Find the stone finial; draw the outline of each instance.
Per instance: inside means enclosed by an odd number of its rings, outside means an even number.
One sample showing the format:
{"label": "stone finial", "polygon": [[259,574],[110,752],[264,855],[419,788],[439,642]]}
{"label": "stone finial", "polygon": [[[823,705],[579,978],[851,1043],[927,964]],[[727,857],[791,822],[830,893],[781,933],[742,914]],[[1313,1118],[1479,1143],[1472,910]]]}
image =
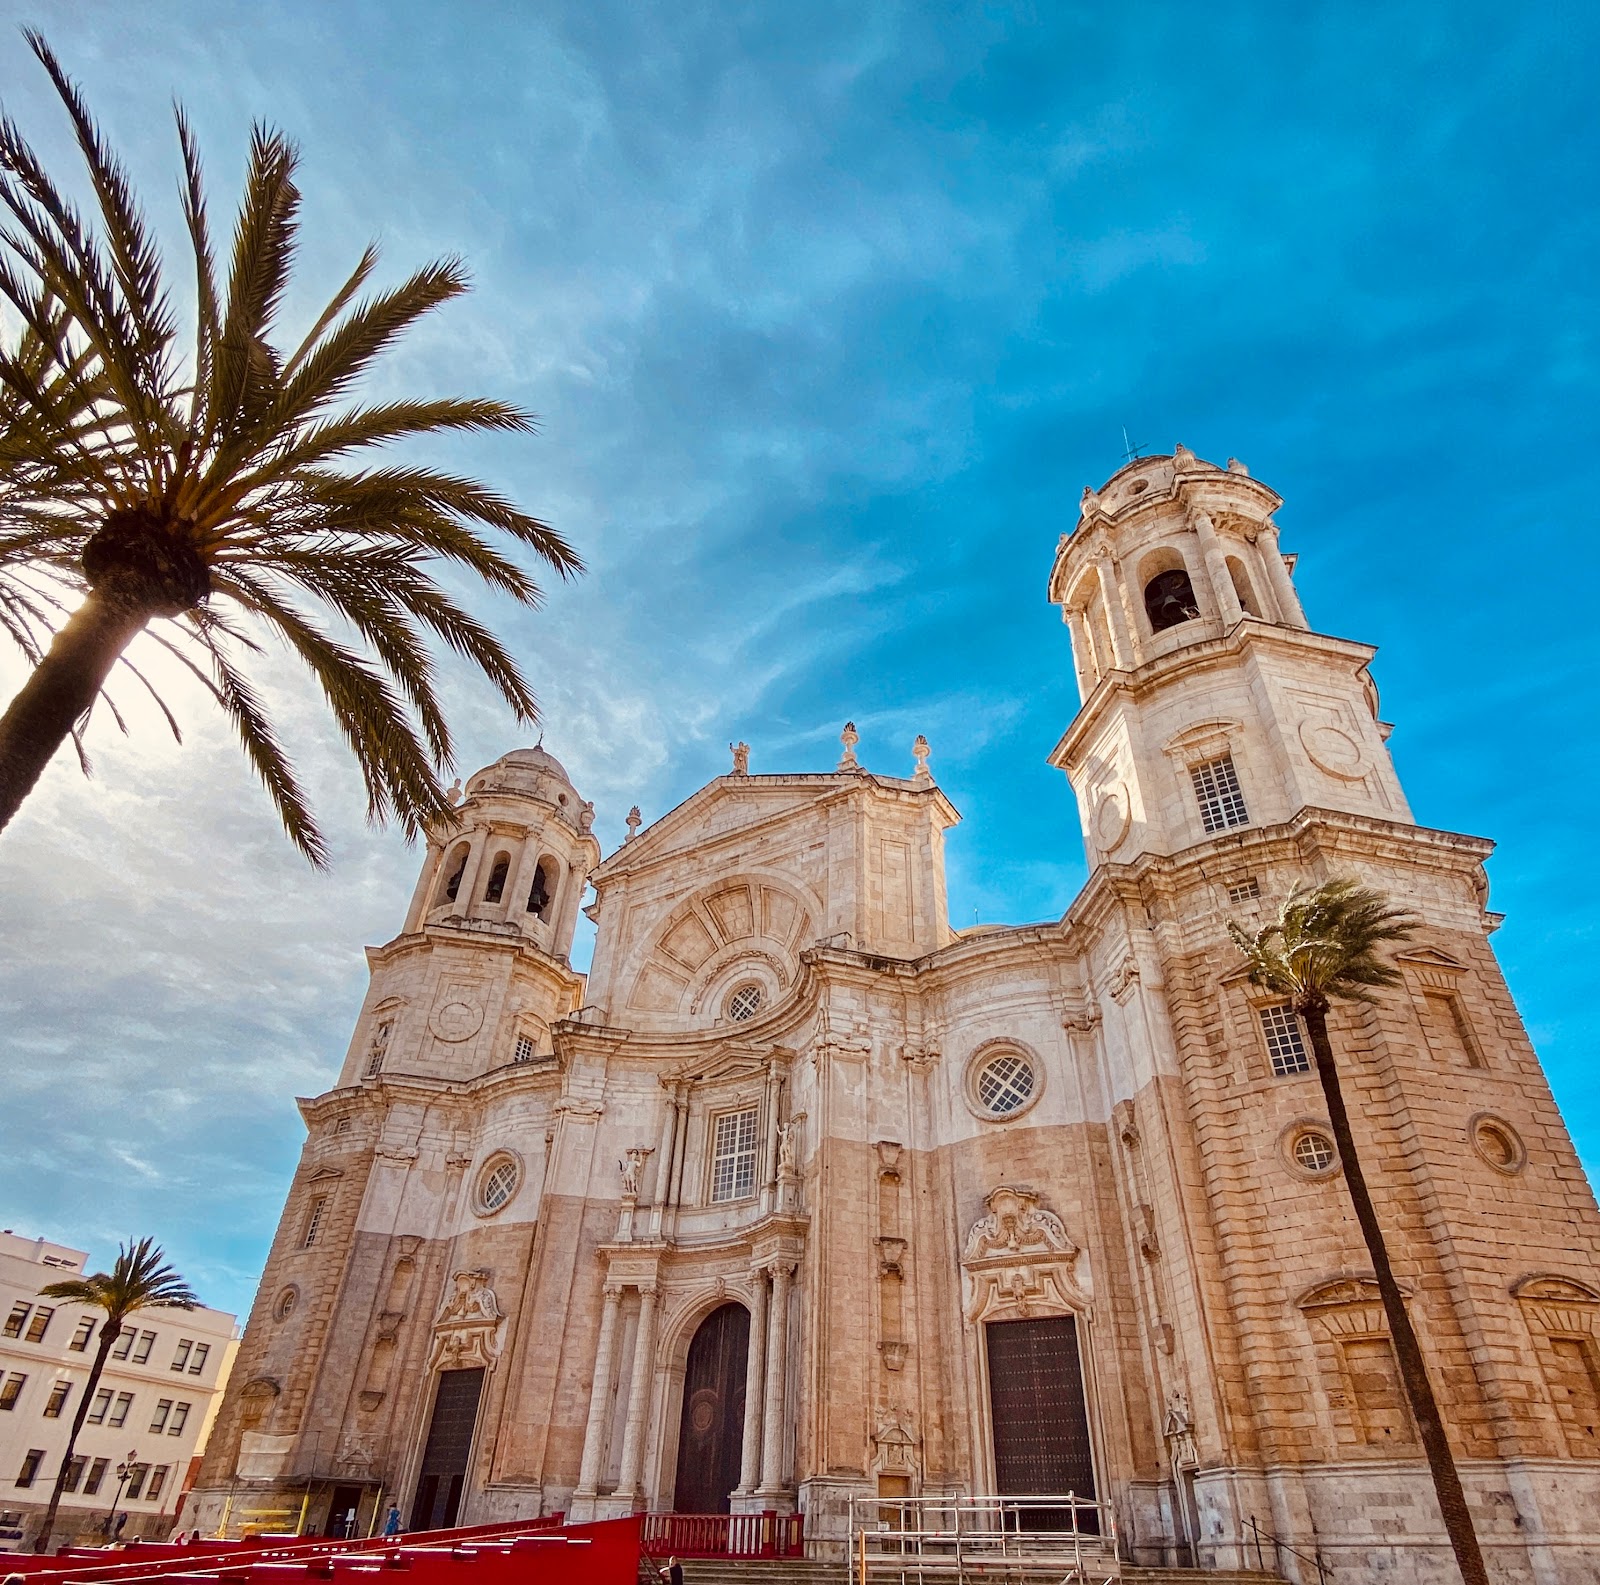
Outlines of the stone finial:
{"label": "stone finial", "polygon": [[1090,486],[1085,486],[1080,501],[1080,515],[1086,517],[1099,508],[1100,499],[1096,491]]}
{"label": "stone finial", "polygon": [[463,796],[461,780],[457,777],[452,783],[445,795],[447,803],[454,807],[460,804]]}
{"label": "stone finial", "polygon": [[633,805],[625,818],[625,824],[628,828],[625,841],[631,841],[635,837],[642,822],[642,816],[638,805]]}
{"label": "stone finial", "polygon": [[578,827],[580,831],[586,833],[591,830],[595,816],[595,806],[593,801],[584,801],[580,806],[578,817]]}
{"label": "stone finial", "polygon": [[1181,443],[1175,443],[1174,450],[1174,463],[1176,467],[1185,467],[1194,463],[1195,457],[1191,450]]}
{"label": "stone finial", "polygon": [[855,771],[861,768],[855,753],[855,747],[859,740],[859,735],[853,721],[848,721],[839,737],[844,751],[836,767],[837,772]]}
{"label": "stone finial", "polygon": [[926,736],[919,733],[914,740],[912,748],[916,766],[913,779],[919,783],[931,783],[932,778],[929,766],[930,747]]}
{"label": "stone finial", "polygon": [[749,774],[749,762],[750,746],[745,742],[741,741],[736,743],[730,743],[729,748],[732,755],[732,774],[742,776]]}
{"label": "stone finial", "polygon": [[1229,457],[1225,466],[1228,472],[1246,477],[1250,477],[1250,470],[1244,462],[1234,457]]}

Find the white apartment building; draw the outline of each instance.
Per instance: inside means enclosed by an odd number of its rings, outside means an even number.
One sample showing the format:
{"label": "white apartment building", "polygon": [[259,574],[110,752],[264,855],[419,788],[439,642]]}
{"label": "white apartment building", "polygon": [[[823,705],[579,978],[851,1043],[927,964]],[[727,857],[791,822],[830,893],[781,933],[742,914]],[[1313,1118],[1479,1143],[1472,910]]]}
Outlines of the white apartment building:
{"label": "white apartment building", "polygon": [[[234,1315],[201,1307],[193,1311],[155,1309],[137,1312],[112,1349],[78,1441],[55,1531],[55,1542],[99,1540],[125,1514],[123,1536],[161,1536],[171,1528],[188,1464],[200,1448],[237,1347]],[[0,1551],[30,1551],[40,1526],[92,1362],[101,1311],[40,1296],[41,1287],[90,1271],[86,1252],[0,1230]]]}

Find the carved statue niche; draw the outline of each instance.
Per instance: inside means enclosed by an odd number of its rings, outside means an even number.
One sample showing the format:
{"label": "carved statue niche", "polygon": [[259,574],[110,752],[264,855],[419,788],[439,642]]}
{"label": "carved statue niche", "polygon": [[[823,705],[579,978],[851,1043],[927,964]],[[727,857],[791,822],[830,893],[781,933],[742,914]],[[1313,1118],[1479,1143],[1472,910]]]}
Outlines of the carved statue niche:
{"label": "carved statue niche", "polygon": [[1040,1194],[1024,1186],[1002,1184],[985,1198],[988,1214],[974,1223],[967,1236],[961,1261],[967,1289],[966,1319],[974,1325],[1002,1311],[1027,1316],[1085,1312],[1090,1299],[1075,1272],[1080,1250],[1067,1233],[1060,1218],[1040,1204]]}
{"label": "carved statue niche", "polygon": [[428,1366],[429,1370],[492,1367],[500,1353],[503,1318],[489,1282],[490,1272],[483,1269],[459,1271],[453,1274],[454,1291],[446,1298],[434,1323],[435,1340]]}
{"label": "carved statue niche", "polygon": [[873,1438],[875,1450],[874,1467],[880,1473],[915,1474],[920,1464],[919,1451],[921,1439],[916,1430],[915,1417],[900,1405],[892,1405],[878,1412]]}

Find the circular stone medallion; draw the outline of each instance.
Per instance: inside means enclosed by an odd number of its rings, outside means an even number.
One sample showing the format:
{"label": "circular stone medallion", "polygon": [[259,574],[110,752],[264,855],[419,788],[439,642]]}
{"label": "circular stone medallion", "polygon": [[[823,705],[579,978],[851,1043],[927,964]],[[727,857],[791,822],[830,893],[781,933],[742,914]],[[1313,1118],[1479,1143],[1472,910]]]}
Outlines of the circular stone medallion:
{"label": "circular stone medallion", "polygon": [[1326,722],[1306,721],[1300,726],[1299,735],[1308,756],[1319,769],[1339,779],[1356,780],[1364,774],[1365,756],[1359,743],[1342,729]]}
{"label": "circular stone medallion", "polygon": [[1096,840],[1103,852],[1109,853],[1119,846],[1126,835],[1130,824],[1130,800],[1125,786],[1119,782],[1107,788],[1100,798],[1093,817],[1093,827]]}
{"label": "circular stone medallion", "polygon": [[457,998],[446,1003],[435,1011],[431,1020],[432,1031],[441,1040],[452,1043],[468,1039],[480,1029],[484,1015],[480,1005]]}

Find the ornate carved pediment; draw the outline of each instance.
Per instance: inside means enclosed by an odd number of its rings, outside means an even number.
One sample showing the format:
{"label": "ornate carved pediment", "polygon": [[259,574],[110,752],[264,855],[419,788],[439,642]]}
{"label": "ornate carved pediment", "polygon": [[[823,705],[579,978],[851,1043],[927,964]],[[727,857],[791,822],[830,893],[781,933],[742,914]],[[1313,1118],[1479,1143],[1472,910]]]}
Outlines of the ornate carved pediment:
{"label": "ornate carved pediment", "polygon": [[917,1467],[920,1439],[915,1427],[915,1418],[909,1411],[896,1404],[878,1412],[873,1438],[876,1451],[875,1463],[879,1469],[911,1471]]}
{"label": "ornate carved pediment", "polygon": [[489,1281],[490,1273],[483,1269],[457,1271],[453,1276],[453,1291],[445,1300],[434,1323],[435,1339],[428,1369],[458,1369],[493,1365],[500,1354],[503,1319]]}
{"label": "ornate carved pediment", "polygon": [[1075,1269],[1080,1250],[1067,1233],[1061,1219],[1041,1204],[1039,1194],[1026,1186],[1002,1185],[985,1197],[989,1214],[975,1222],[967,1234],[962,1259],[968,1293],[967,1316],[974,1324],[1002,1310],[1013,1310],[1024,1316],[1086,1310],[1089,1299],[1077,1280]]}

